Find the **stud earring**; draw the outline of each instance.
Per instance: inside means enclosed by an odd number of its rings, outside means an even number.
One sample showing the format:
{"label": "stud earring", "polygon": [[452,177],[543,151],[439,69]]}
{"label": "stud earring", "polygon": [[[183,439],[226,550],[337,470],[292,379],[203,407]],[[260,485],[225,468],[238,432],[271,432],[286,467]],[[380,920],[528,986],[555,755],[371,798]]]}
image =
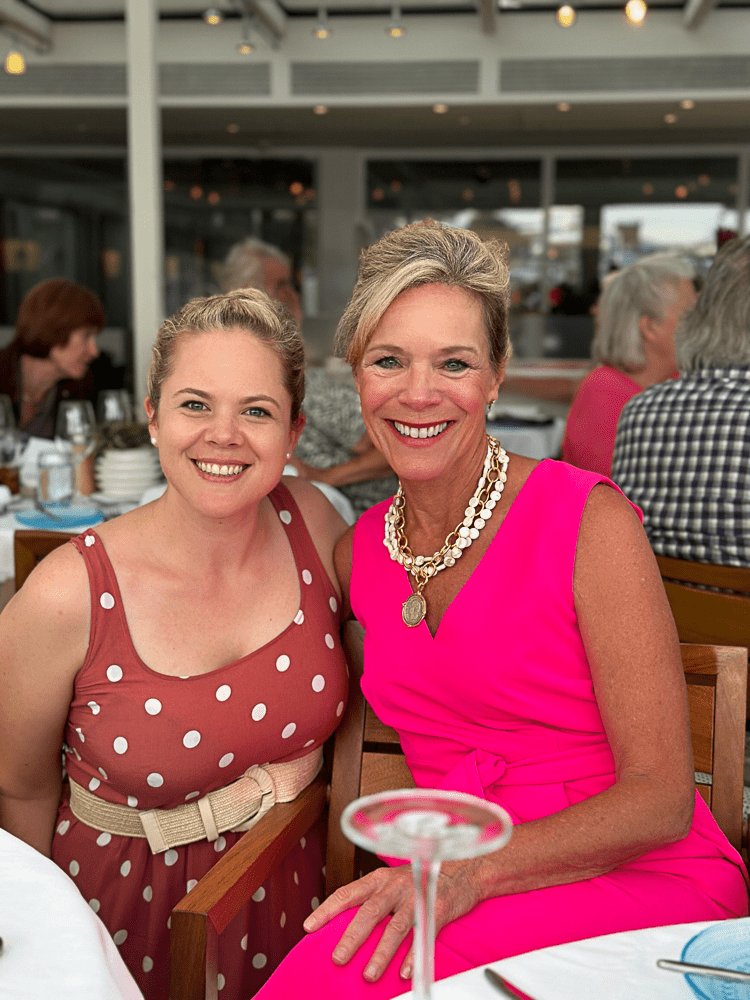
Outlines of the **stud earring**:
{"label": "stud earring", "polygon": [[151,437],[150,440],[152,445],[155,446],[157,445],[157,440],[155,437]]}
{"label": "stud earring", "polygon": [[291,453],[287,453],[286,456],[286,457],[288,461],[291,457]]}

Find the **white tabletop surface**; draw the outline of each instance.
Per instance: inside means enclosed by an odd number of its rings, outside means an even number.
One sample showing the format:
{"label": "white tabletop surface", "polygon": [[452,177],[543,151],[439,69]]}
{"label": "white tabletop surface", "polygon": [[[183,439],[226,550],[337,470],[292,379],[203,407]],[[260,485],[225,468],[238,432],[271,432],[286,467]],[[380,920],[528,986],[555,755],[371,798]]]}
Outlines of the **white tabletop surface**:
{"label": "white tabletop surface", "polygon": [[[683,947],[693,936],[713,922],[709,921],[640,930],[604,936],[539,950],[494,963],[489,966],[534,1000],[666,1000],[697,1000],[683,974],[658,969],[655,964],[658,957],[679,960]],[[437,982],[433,992],[434,1000],[499,1000],[501,994],[489,984],[481,967]],[[410,991],[402,995],[401,1000],[413,997]]]}
{"label": "white tabletop surface", "polygon": [[3,951],[0,957],[0,998],[6,1000],[144,1000],[105,927],[80,894],[74,882],[53,862],[5,831],[0,829],[0,935],[3,939]]}

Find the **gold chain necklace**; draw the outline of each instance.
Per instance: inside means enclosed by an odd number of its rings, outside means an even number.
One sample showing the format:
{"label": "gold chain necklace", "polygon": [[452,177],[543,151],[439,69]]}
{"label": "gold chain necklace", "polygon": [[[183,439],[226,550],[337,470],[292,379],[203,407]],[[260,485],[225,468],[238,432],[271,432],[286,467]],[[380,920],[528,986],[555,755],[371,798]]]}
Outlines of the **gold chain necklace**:
{"label": "gold chain necklace", "polygon": [[488,437],[488,449],[482,472],[475,491],[468,503],[463,521],[447,536],[442,547],[431,556],[414,555],[405,534],[405,499],[401,485],[385,515],[384,545],[388,548],[391,559],[400,563],[416,581],[417,589],[402,605],[402,619],[407,626],[414,627],[420,624],[426,616],[427,606],[423,591],[429,579],[441,571],[454,565],[492,516],[493,509],[501,498],[507,477],[508,455],[496,439]]}

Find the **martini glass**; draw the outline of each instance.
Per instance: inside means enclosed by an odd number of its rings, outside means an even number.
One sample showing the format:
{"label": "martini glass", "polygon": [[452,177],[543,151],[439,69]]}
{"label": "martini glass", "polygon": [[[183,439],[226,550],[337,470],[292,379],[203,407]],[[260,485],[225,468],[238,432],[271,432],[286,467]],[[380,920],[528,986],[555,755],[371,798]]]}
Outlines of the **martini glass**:
{"label": "martini glass", "polygon": [[354,800],[342,813],[341,824],[345,835],[359,846],[382,855],[410,861],[415,885],[414,971],[412,983],[414,1000],[431,1000],[434,979],[435,905],[437,879],[442,861],[464,859],[490,853],[504,846],[511,834],[512,823],[506,811],[496,804],[465,793],[427,789],[407,789],[381,792]]}

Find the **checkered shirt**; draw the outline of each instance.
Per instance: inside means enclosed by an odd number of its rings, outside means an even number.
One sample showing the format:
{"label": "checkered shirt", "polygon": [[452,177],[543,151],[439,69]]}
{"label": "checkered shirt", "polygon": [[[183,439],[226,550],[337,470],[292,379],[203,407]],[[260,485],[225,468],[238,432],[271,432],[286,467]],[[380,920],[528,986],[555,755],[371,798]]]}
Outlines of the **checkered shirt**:
{"label": "checkered shirt", "polygon": [[611,476],[628,498],[643,510],[645,529],[656,554],[693,561],[725,565],[750,566],[750,367],[710,368],[650,387],[626,403],[619,420]]}

